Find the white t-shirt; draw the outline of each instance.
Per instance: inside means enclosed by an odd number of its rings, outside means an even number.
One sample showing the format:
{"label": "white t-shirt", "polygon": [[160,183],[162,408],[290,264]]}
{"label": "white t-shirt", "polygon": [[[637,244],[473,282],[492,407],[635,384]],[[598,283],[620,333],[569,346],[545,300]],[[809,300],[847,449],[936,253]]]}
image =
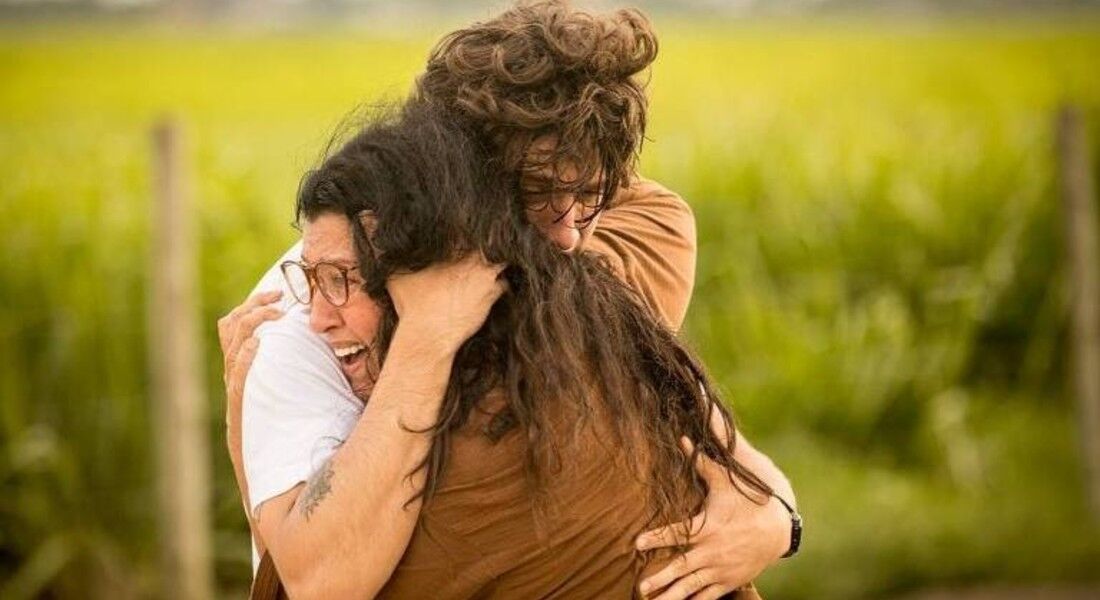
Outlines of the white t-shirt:
{"label": "white t-shirt", "polygon": [[[321,337],[310,329],[308,307],[296,302],[287,287],[279,267],[285,260],[300,260],[302,246],[300,242],[290,248],[263,277],[252,293],[282,289],[284,295],[276,305],[286,313],[282,318],[261,325],[256,332],[259,346],[245,383],[242,412],[242,457],[252,513],[265,501],[282,494],[309,478],[351,433],[363,409],[363,403],[354,395],[331,349]],[[258,569],[259,557],[253,545],[253,570]]]}

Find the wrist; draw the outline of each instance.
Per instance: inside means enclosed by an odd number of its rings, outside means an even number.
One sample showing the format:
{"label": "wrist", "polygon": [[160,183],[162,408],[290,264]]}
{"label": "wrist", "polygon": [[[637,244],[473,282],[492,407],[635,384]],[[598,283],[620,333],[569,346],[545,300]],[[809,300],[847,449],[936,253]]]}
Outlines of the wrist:
{"label": "wrist", "polygon": [[434,424],[447,386],[457,349],[454,345],[427,335],[420,328],[403,326],[399,324],[393,336],[372,395],[370,404],[377,410],[391,412],[402,425],[414,429],[422,429]]}
{"label": "wrist", "polygon": [[439,331],[421,324],[417,320],[403,319],[398,322],[390,347],[391,354],[394,350],[405,351],[425,358],[451,361],[461,346],[462,341],[454,341],[445,335],[441,335]]}

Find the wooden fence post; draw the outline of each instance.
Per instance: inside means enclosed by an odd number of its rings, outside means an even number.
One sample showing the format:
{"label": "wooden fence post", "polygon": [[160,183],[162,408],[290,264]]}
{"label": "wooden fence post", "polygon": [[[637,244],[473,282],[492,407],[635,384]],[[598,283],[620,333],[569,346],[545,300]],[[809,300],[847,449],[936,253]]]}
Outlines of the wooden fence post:
{"label": "wooden fence post", "polygon": [[197,309],[199,296],[195,280],[195,249],[183,134],[178,122],[165,118],[153,128],[153,174],[154,192],[151,237],[152,244],[148,324],[148,346],[152,377],[154,432],[156,442],[163,597],[187,600],[207,600],[213,597],[210,542],[209,487],[210,473],[206,405],[200,359],[201,351]]}
{"label": "wooden fence post", "polygon": [[1086,130],[1079,108],[1063,106],[1057,118],[1057,144],[1064,211],[1067,252],[1069,260],[1069,289],[1071,325],[1071,350],[1074,387],[1078,403],[1080,432],[1087,476],[1087,489],[1092,516],[1095,522],[1100,522],[1100,279],[1100,257],[1095,190]]}

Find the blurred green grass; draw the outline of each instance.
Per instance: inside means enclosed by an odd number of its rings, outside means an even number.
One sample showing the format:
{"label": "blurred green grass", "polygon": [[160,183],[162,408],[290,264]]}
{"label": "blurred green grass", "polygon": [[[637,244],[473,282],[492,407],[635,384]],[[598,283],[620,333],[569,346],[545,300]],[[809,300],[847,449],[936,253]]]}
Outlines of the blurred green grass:
{"label": "blurred green grass", "polygon": [[[760,586],[773,598],[877,598],[932,584],[1094,580],[1100,559],[1100,532],[1086,523],[1072,406],[1064,384],[1065,299],[1051,133],[1052,111],[1063,99],[1079,102],[1098,123],[1100,20],[1069,23],[703,23],[658,21],[663,48],[651,79],[652,117],[642,170],[687,197],[699,220],[700,263],[687,332],[719,381],[748,436],[782,465],[795,483],[808,528],[804,554],[766,574]],[[16,28],[7,23],[0,38],[0,252],[0,298],[0,487],[0,596],[147,596],[156,586],[150,419],[144,345],[149,203],[149,127],[160,114],[176,114],[187,126],[200,219],[201,309],[206,338],[212,440],[221,440],[221,397],[214,319],[236,304],[295,234],[289,226],[296,183],[345,114],[364,102],[403,96],[443,26],[416,32],[251,32],[215,29],[174,31],[116,26]],[[218,581],[226,592],[248,585],[248,546],[232,473],[216,442],[215,507]]]}

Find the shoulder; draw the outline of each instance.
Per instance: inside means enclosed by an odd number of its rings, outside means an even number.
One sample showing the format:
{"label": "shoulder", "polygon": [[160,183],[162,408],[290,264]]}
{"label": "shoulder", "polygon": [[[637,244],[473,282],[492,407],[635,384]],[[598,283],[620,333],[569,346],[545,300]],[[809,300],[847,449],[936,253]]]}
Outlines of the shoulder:
{"label": "shoulder", "polygon": [[604,256],[620,278],[640,295],[643,301],[672,329],[678,329],[683,320],[693,287],[696,256],[696,231],[694,215],[681,196],[655,181],[638,176],[630,187],[622,189],[606,211],[601,216],[587,248]]}
{"label": "shoulder", "polygon": [[354,407],[360,405],[346,381],[335,357],[323,339],[308,327],[308,316],[301,307],[295,307],[279,320],[265,324],[257,331],[259,346],[245,384],[245,408],[266,405],[299,406],[306,409],[351,403]]}
{"label": "shoulder", "polygon": [[639,175],[632,180],[630,187],[620,188],[607,212],[611,215],[620,210],[632,211],[643,208],[649,211],[658,211],[664,213],[678,213],[688,216],[692,215],[691,208],[681,195],[658,182]]}
{"label": "shoulder", "polygon": [[260,344],[245,384],[242,412],[242,457],[253,512],[262,503],[286,492],[309,477],[336,449],[354,428],[363,407],[350,388],[335,358],[322,339],[309,329],[307,319],[292,312],[258,332]]}

